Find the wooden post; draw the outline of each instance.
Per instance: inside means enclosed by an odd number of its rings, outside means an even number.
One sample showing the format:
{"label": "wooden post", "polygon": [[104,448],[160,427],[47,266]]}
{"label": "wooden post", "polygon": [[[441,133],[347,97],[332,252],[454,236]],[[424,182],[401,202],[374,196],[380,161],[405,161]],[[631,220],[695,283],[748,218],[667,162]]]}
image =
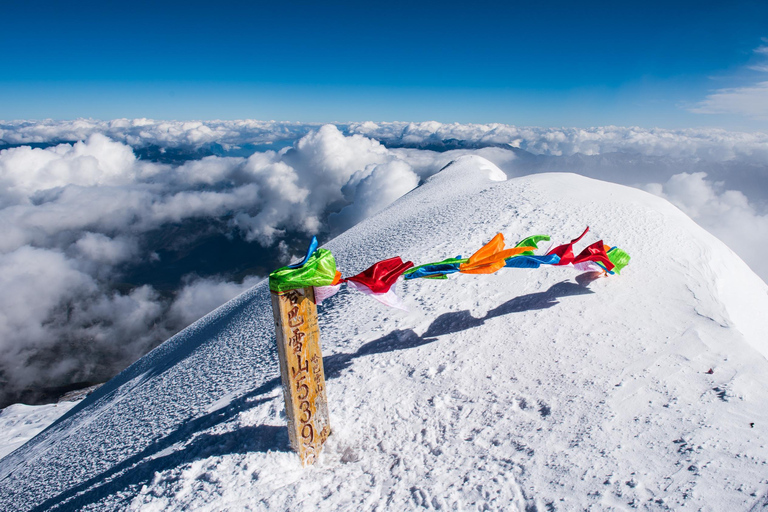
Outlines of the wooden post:
{"label": "wooden post", "polygon": [[328,412],[322,356],[319,341],[319,329],[313,287],[283,292],[271,292],[272,305],[276,328],[276,337],[288,425],[289,437],[292,448],[298,453],[304,466],[312,464],[316,461],[324,443],[331,432]]}

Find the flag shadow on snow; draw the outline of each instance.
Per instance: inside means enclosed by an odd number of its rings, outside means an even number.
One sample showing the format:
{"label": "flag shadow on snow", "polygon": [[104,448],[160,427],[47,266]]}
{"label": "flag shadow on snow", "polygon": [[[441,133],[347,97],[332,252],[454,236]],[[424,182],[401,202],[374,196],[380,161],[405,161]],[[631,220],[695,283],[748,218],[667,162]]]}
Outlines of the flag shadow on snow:
{"label": "flag shadow on snow", "polygon": [[331,379],[339,376],[343,370],[349,367],[356,358],[364,356],[414,348],[436,341],[438,338],[423,336],[419,336],[411,329],[404,330],[395,330],[382,337],[364,344],[355,353],[341,353],[328,356],[323,358],[324,369],[326,378]]}
{"label": "flag shadow on snow", "polygon": [[473,317],[468,310],[464,310],[456,312],[444,313],[434,320],[422,337],[425,338],[439,336],[458,332],[477,327],[484,324],[486,320],[508,314],[536,310],[548,309],[558,304],[558,299],[568,296],[588,294],[594,293],[586,287],[595,276],[583,277],[593,273],[579,275],[576,283],[565,281],[555,284],[543,292],[538,292],[516,297],[487,312],[484,317]]}
{"label": "flag shadow on snow", "polygon": [[364,344],[355,353],[342,353],[324,357],[324,365],[326,378],[330,379],[338,376],[342,371],[350,366],[354,359],[363,356],[411,349],[437,341],[437,336],[458,332],[480,326],[487,320],[508,314],[549,308],[559,304],[558,299],[568,296],[590,294],[594,293],[586,286],[601,274],[594,272],[589,272],[576,277],[577,283],[566,281],[554,284],[547,290],[516,297],[491,310],[482,318],[475,317],[467,310],[442,314],[434,320],[421,337],[410,329],[393,331],[382,337]]}

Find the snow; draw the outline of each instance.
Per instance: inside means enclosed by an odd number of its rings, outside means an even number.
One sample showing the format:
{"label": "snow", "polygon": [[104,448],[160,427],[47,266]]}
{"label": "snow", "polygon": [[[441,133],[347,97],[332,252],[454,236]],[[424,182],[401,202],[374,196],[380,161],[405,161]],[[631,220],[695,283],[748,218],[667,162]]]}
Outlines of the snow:
{"label": "snow", "polygon": [[42,431],[77,404],[73,401],[64,401],[58,403],[33,406],[24,404],[13,404],[0,411],[0,459],[7,455]]}
{"label": "snow", "polygon": [[641,191],[569,174],[543,174],[507,180],[491,162],[472,156],[461,158],[386,209],[328,243],[344,275],[360,272],[378,260],[397,255],[419,264],[471,253],[501,231],[510,245],[526,235],[544,233],[560,244],[591,228],[583,244],[602,239],[627,251],[633,259],[622,275],[601,278],[569,268],[504,269],[491,276],[456,275],[447,281],[419,280],[399,283],[397,290],[410,312],[390,309],[360,293],[344,289],[319,307],[332,433],[318,464],[304,470],[288,445],[268,289],[264,281],[181,332],[86,398],[41,434],[0,461],[0,510],[264,510],[268,509],[379,510],[437,509],[482,510],[678,509],[741,510],[768,504],[768,448],[766,444],[768,389],[768,288],[732,251],[665,200]]}

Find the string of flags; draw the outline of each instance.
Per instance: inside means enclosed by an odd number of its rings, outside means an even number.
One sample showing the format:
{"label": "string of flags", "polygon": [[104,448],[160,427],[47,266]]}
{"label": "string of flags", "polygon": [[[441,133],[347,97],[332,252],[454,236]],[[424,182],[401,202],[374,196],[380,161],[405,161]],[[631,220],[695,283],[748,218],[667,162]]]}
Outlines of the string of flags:
{"label": "string of flags", "polygon": [[318,248],[318,240],[314,236],[302,262],[283,267],[272,272],[269,277],[270,291],[281,292],[313,286],[317,304],[337,293],[343,284],[368,295],[390,307],[406,309],[399,297],[394,292],[394,285],[400,277],[409,280],[422,278],[429,279],[448,279],[448,275],[455,273],[474,274],[492,274],[503,268],[538,268],[542,265],[564,266],[571,265],[580,271],[598,271],[604,274],[618,274],[630,262],[630,257],[624,250],[606,245],[600,240],[588,246],[575,256],[573,248],[589,231],[588,226],[581,235],[567,243],[553,248],[540,255],[535,254],[539,243],[551,240],[547,235],[536,235],[525,238],[510,248],[505,248],[504,236],[500,233],[468,258],[457,257],[416,266],[410,261],[403,262],[400,257],[394,257],[377,262],[361,273],[344,279],[337,269],[335,259],[330,250]]}

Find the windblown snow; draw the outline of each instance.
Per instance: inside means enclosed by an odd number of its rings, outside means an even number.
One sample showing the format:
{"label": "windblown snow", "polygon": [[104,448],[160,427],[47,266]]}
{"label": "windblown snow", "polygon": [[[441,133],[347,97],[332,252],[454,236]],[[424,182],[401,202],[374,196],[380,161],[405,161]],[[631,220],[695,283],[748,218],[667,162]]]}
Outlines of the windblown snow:
{"label": "windblown snow", "polygon": [[64,401],[62,402],[35,406],[23,404],[14,404],[3,409],[0,413],[0,431],[2,435],[0,439],[0,459],[10,453],[42,431],[77,404],[73,401]]}
{"label": "windblown snow", "polygon": [[86,398],[49,428],[0,461],[0,510],[409,510],[414,508],[469,510],[693,509],[742,510],[768,505],[768,314],[768,288],[733,252],[666,201],[642,191],[569,174],[541,174],[509,180],[487,159],[462,157],[381,212],[328,243],[343,274],[352,275],[385,258],[398,255],[419,264],[473,252],[500,231],[510,244],[530,234],[551,234],[555,243],[565,243],[590,225],[587,243],[602,239],[627,251],[633,259],[622,275],[602,278],[570,268],[504,269],[493,275],[456,275],[447,281],[415,280],[397,285],[409,312],[389,309],[361,294],[346,290],[319,306],[332,433],[318,464],[304,470],[288,445],[267,283],[262,282],[179,333]]}

